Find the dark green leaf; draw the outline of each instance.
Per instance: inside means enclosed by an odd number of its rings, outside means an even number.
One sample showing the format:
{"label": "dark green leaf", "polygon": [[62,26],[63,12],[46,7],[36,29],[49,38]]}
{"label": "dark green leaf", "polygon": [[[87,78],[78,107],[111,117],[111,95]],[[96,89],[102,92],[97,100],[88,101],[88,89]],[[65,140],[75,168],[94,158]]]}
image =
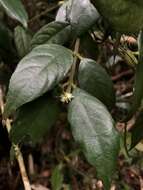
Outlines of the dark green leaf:
{"label": "dark green leaf", "polygon": [[[139,30],[143,28],[143,11],[142,13],[143,5],[143,1],[141,0],[109,0],[111,1],[103,0],[91,0],[95,5],[95,6],[100,13],[102,15],[106,22],[110,24],[110,28],[112,28],[117,31],[123,33],[132,33],[139,32]],[[132,22],[129,21],[134,21]]]}
{"label": "dark green leaf", "polygon": [[31,43],[32,48],[37,46],[40,45],[44,44],[53,43],[62,45],[69,40],[71,33],[71,28],[69,24],[64,22],[52,22],[42,27],[34,36]]}
{"label": "dark green leaf", "polygon": [[51,182],[52,186],[52,190],[61,190],[62,189],[63,181],[63,174],[61,173],[61,169],[62,167],[63,166],[59,165],[56,167],[55,168],[52,173]]}
{"label": "dark green leaf", "polygon": [[111,109],[114,106],[115,102],[115,95],[113,87],[113,83],[112,83],[111,79],[104,68],[102,67],[93,60],[91,59],[82,59],[79,68],[79,72],[78,77],[80,88],[81,88],[97,98],[101,101],[108,107]]}
{"label": "dark green leaf", "polygon": [[24,27],[27,27],[28,16],[26,12],[22,3],[21,4],[21,0],[0,0],[0,4],[3,6],[6,11],[8,15],[22,23]]}
{"label": "dark green leaf", "polygon": [[7,64],[11,64],[15,57],[15,49],[13,47],[13,35],[11,31],[9,29],[4,23],[0,21],[0,56],[2,60],[2,62],[6,63]]}
{"label": "dark green leaf", "polygon": [[43,94],[47,91],[51,89],[56,85],[65,77],[71,66],[73,62],[73,59],[72,52],[66,48],[65,47],[54,44],[53,44],[42,45],[35,48],[25,57],[21,60],[11,78],[7,97],[7,101],[5,109],[5,116],[10,114],[22,105],[35,99]]}
{"label": "dark green leaf", "polygon": [[134,148],[143,138],[143,109],[139,114],[137,118],[135,123],[130,132],[131,132],[131,148],[130,149]]}
{"label": "dark green leaf", "polygon": [[10,132],[10,136],[12,140],[13,143],[17,144],[24,141],[26,137],[31,138],[29,139],[33,141],[33,143],[39,142],[42,138],[49,130],[54,123],[55,123],[57,118],[59,114],[59,107],[56,101],[52,98],[47,96],[44,96],[37,99],[36,100],[26,104],[21,107],[13,124],[12,128]]}
{"label": "dark green leaf", "polygon": [[106,190],[108,190],[110,186],[112,176],[114,172],[116,167],[116,163],[119,149],[119,135],[114,127],[114,123],[110,114],[104,105],[96,98],[88,94],[84,91],[79,89],[75,89],[73,93],[74,98],[71,102],[69,106],[68,115],[68,119],[71,125],[72,132],[75,139],[81,146],[83,152],[87,159],[89,163],[96,167],[97,173],[99,178],[102,179]]}
{"label": "dark green leaf", "polygon": [[31,37],[30,33],[26,31],[23,27],[19,26],[18,25],[15,29],[14,33],[14,37],[15,43],[18,53],[21,58],[25,56],[29,51],[30,49],[30,45]]}
{"label": "dark green leaf", "polygon": [[96,22],[99,17],[99,14],[96,9],[90,2],[89,0],[70,0],[67,2],[65,2],[59,10],[56,17],[56,21],[69,21],[69,22],[73,27],[75,29],[75,33],[78,35],[80,35],[85,32]]}
{"label": "dark green leaf", "polygon": [[84,54],[85,57],[91,58],[96,60],[99,55],[99,50],[98,43],[92,39],[91,35],[89,33],[85,33],[87,34],[82,35],[80,39],[80,44],[81,50]]}
{"label": "dark green leaf", "polygon": [[11,51],[12,45],[12,34],[10,30],[1,22],[0,23],[0,48],[7,51]]}
{"label": "dark green leaf", "polygon": [[129,120],[141,105],[141,103],[143,96],[143,33],[141,32],[139,36],[139,59],[136,69],[135,76],[134,89],[134,93],[133,95],[131,108],[128,114],[127,118],[125,118],[126,121]]}

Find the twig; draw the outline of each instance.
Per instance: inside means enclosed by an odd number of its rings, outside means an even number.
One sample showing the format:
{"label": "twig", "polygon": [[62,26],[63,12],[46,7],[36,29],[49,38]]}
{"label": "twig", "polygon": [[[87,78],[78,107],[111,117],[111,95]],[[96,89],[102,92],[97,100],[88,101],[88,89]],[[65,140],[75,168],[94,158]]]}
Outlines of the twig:
{"label": "twig", "polygon": [[75,190],[79,190],[78,184],[76,179],[75,176],[72,176],[72,180],[73,188]]}
{"label": "twig", "polygon": [[[19,147],[17,146],[19,145],[12,144],[12,146],[13,146],[16,158],[17,159],[20,170],[21,175],[23,183],[25,190],[31,190],[31,187],[28,177],[25,166],[22,154]],[[2,88],[0,86],[0,106],[1,112],[3,115],[4,109],[3,94]],[[8,132],[9,133],[11,129],[11,123],[10,119],[7,118],[5,122],[6,128]]]}
{"label": "twig", "polygon": [[25,190],[31,190],[31,186],[28,178],[25,166],[22,154],[18,146],[19,145],[13,145],[15,153],[15,155],[19,165],[21,175]]}
{"label": "twig", "polygon": [[127,131],[128,133],[127,128],[127,123],[125,123],[124,132],[124,145],[125,151],[128,157],[131,158],[131,154],[130,156],[129,151],[127,145]]}
{"label": "twig", "polygon": [[32,154],[29,154],[28,158],[29,166],[29,174],[30,176],[34,175],[35,171],[34,173],[34,162]]}
{"label": "twig", "polygon": [[140,188],[140,190],[143,190],[143,180],[141,176],[139,176]]}
{"label": "twig", "polygon": [[43,16],[50,12],[54,10],[60,6],[59,2],[58,4],[54,5],[53,5],[50,7],[49,7],[44,11],[37,15],[31,19],[30,19],[28,23],[30,24],[37,20],[38,19],[42,16]]}
{"label": "twig", "polygon": [[74,61],[74,62],[72,66],[70,75],[69,79],[69,83],[67,84],[69,84],[67,89],[66,92],[71,93],[72,87],[74,83],[74,77],[76,69],[76,66],[77,60],[79,57],[79,52],[78,54],[80,43],[80,39],[78,38],[75,43],[74,56],[75,54]]}
{"label": "twig", "polygon": [[125,76],[127,76],[133,74],[133,70],[131,69],[124,71],[114,76],[112,76],[112,80],[115,81],[116,81]]}

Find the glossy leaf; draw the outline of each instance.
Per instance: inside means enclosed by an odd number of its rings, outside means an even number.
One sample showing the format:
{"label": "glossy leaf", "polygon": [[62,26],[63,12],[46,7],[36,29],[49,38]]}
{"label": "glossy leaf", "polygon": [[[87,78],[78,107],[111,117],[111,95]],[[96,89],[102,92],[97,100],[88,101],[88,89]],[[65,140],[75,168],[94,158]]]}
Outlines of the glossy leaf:
{"label": "glossy leaf", "polygon": [[55,167],[52,173],[51,182],[52,186],[52,190],[61,190],[62,189],[63,181],[63,174],[61,173],[61,169],[62,165],[59,165]]}
{"label": "glossy leaf", "polygon": [[25,141],[26,138],[32,140],[33,144],[34,143],[40,142],[40,141],[44,135],[48,132],[51,127],[56,121],[57,118],[59,114],[59,107],[57,103],[53,98],[46,96],[42,96],[36,100],[26,104],[21,107],[13,124],[12,128],[10,132],[10,136],[13,143],[17,144]]}
{"label": "glossy leaf", "polygon": [[56,85],[65,77],[71,66],[73,62],[73,59],[72,52],[66,48],[65,47],[54,44],[48,44],[46,45],[42,45],[35,48],[25,57],[21,60],[11,78],[7,97],[7,101],[5,109],[5,116],[10,114],[22,105],[33,100],[42,95],[46,92],[51,89]]}
{"label": "glossy leaf", "polygon": [[133,126],[130,132],[131,132],[131,148],[130,149],[134,148],[142,139],[143,141],[143,132],[142,134],[143,128],[143,109],[139,114],[136,120],[134,125]]}
{"label": "glossy leaf", "polygon": [[81,147],[83,152],[89,163],[96,167],[98,177],[103,180],[105,188],[107,190],[110,188],[111,178],[114,172],[116,167],[116,163],[119,149],[119,135],[114,127],[114,123],[110,114],[104,105],[96,98],[90,95],[84,91],[80,89],[75,89],[73,93],[74,98],[71,102],[69,106],[68,113],[68,119],[70,123],[72,132],[75,139]]}
{"label": "glossy leaf", "polygon": [[21,0],[0,0],[0,4],[3,6],[6,11],[8,15],[22,23],[24,27],[27,27],[28,16],[22,3],[21,4]]}
{"label": "glossy leaf", "polygon": [[17,26],[14,31],[14,37],[15,43],[17,50],[18,53],[21,58],[25,56],[29,51],[30,49],[30,45],[31,37],[30,33],[23,28],[24,27],[18,26]]}
{"label": "glossy leaf", "polygon": [[90,2],[89,0],[70,0],[72,1],[65,2],[59,10],[56,17],[56,21],[66,21],[70,23],[75,30],[75,34],[80,35],[88,30],[99,18],[99,14],[96,9]]}
{"label": "glossy leaf", "polygon": [[97,98],[101,101],[108,107],[111,109],[114,106],[115,102],[115,94],[112,81],[111,80],[111,79],[104,68],[91,59],[82,59],[79,68],[79,72],[78,77],[80,88],[81,88]]}
{"label": "glossy leaf", "polygon": [[71,32],[71,28],[69,24],[64,22],[52,22],[42,27],[34,36],[32,40],[31,45],[33,47],[35,47],[39,45],[52,43],[57,44],[58,44],[62,45],[70,39]]}
{"label": "glossy leaf", "polygon": [[130,119],[135,113],[141,105],[141,103],[143,96],[143,73],[142,75],[143,71],[143,33],[141,32],[140,31],[139,40],[139,59],[138,63],[136,67],[135,78],[134,87],[134,91],[133,95],[131,108],[126,119],[125,119],[126,121]]}

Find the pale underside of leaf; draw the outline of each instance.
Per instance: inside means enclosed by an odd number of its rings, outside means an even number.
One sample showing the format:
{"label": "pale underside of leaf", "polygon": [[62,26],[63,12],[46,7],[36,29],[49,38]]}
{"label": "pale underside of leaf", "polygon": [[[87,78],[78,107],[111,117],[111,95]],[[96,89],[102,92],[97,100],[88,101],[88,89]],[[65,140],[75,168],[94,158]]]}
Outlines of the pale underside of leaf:
{"label": "pale underside of leaf", "polygon": [[75,31],[75,35],[80,35],[84,33],[89,30],[89,28],[93,26],[99,18],[99,14],[95,7],[91,3],[89,0],[70,0],[66,2],[61,6],[61,7],[58,12],[56,17],[56,21],[66,21],[70,23]]}

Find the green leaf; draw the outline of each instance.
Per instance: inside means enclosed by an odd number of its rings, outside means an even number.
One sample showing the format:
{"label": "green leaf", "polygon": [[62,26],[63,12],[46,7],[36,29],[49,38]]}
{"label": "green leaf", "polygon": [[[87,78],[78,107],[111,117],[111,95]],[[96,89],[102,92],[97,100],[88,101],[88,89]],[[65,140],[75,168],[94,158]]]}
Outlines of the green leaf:
{"label": "green leaf", "polygon": [[56,17],[56,21],[69,21],[69,22],[75,30],[75,33],[78,35],[80,35],[88,30],[92,25],[96,23],[96,22],[99,18],[99,14],[96,9],[90,2],[89,0],[70,0],[66,2],[65,2],[59,10]]}
{"label": "green leaf", "polygon": [[29,51],[30,50],[30,46],[31,36],[29,32],[27,31],[22,27],[21,26],[17,26],[14,31],[14,37],[15,43],[18,53],[21,58],[25,56]]}
{"label": "green leaf", "polygon": [[112,176],[115,171],[117,158],[119,149],[119,135],[114,127],[114,123],[110,114],[104,105],[96,98],[90,95],[84,91],[80,89],[75,89],[73,93],[74,98],[69,105],[68,114],[68,119],[70,123],[73,135],[75,139],[81,147],[83,152],[89,163],[96,167],[98,177],[103,180],[104,185],[106,190],[108,190],[110,186]]}
{"label": "green leaf", "polygon": [[0,3],[3,7],[7,13],[8,15],[17,20],[21,23],[22,23],[24,27],[27,27],[28,16],[23,5],[20,0],[0,0]]}
{"label": "green leaf", "polygon": [[46,45],[42,45],[35,48],[26,56],[21,60],[11,78],[7,97],[7,101],[5,109],[5,116],[7,116],[17,109],[19,107],[24,104],[33,100],[42,95],[46,92],[51,89],[56,85],[65,77],[71,66],[73,62],[73,59],[72,52],[66,48],[65,47],[54,44],[48,44]]}
{"label": "green leaf", "polygon": [[69,40],[71,33],[71,27],[68,23],[62,22],[52,22],[42,27],[34,36],[31,43],[32,48],[38,46],[38,45],[47,44],[51,43],[58,44],[62,45]]}
{"label": "green leaf", "polygon": [[7,64],[13,63],[12,62],[15,58],[15,50],[13,46],[13,35],[9,28],[2,22],[0,20],[0,56],[3,62]]}
{"label": "green leaf", "polygon": [[109,189],[111,181],[111,178],[114,172],[116,167],[116,163],[119,149],[119,135],[114,127],[114,123],[110,114],[107,110],[105,106],[96,98],[88,94],[84,91],[80,89],[75,89],[73,93],[74,98],[69,106],[68,115],[68,119],[71,125],[72,132],[75,139],[81,146],[83,152],[89,163],[96,167],[97,173],[99,178],[103,180],[105,187],[105,189]]}
{"label": "green leaf", "polygon": [[0,49],[2,49],[6,51],[11,51],[12,47],[12,32],[4,25],[5,24],[0,21]]}
{"label": "green leaf", "polygon": [[134,148],[143,138],[143,109],[139,114],[135,122],[135,123],[130,131],[131,133],[131,145],[130,149]]}
{"label": "green leaf", "polygon": [[[143,1],[141,0],[115,0],[106,1],[108,0],[92,0],[92,1],[97,9],[103,17],[105,20],[105,22],[109,23],[111,28],[119,32],[124,33],[132,33],[139,32],[139,30],[143,28],[143,11],[142,13],[143,5]],[[134,22],[129,22],[129,21],[133,21]]]}
{"label": "green leaf", "polygon": [[134,87],[134,91],[133,95],[131,108],[128,114],[127,118],[125,118],[125,121],[128,121],[135,113],[141,105],[141,103],[143,96],[143,33],[141,30],[139,37],[139,59],[138,63],[136,67],[135,78]]}
{"label": "green leaf", "polygon": [[56,166],[52,173],[51,182],[52,186],[52,190],[61,190],[62,189],[63,181],[63,174],[61,173],[62,165],[57,165],[59,166]]}
{"label": "green leaf", "polygon": [[51,127],[56,121],[60,111],[59,107],[57,103],[54,99],[49,96],[45,95],[33,101],[22,106],[19,110],[15,120],[14,121],[12,128],[10,132],[10,136],[13,143],[17,144],[23,142],[24,142],[27,136],[34,143],[36,143],[40,141],[44,135],[48,132]]}
{"label": "green leaf", "polygon": [[112,81],[111,80],[111,79],[104,68],[102,67],[93,60],[91,59],[86,59],[86,58],[81,60],[79,68],[79,72],[78,76],[79,84],[80,88],[81,88],[97,98],[101,101],[108,107],[111,109],[114,106],[115,102],[115,94]]}
{"label": "green leaf", "polygon": [[98,43],[94,40],[93,39],[90,34],[91,33],[87,33],[83,35],[80,37],[80,44],[81,50],[83,53],[85,57],[91,58],[96,60],[98,58],[99,54],[99,50]]}

